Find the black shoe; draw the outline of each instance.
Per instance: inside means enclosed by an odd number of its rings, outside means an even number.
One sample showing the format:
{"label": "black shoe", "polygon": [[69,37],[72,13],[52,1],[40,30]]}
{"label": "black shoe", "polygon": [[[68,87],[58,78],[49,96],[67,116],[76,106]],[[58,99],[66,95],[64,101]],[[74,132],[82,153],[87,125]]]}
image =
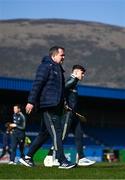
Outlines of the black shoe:
{"label": "black shoe", "polygon": [[31,158],[30,157],[26,157],[26,155],[24,158],[20,158],[19,161],[20,163],[28,167],[33,167],[34,165],[34,164]]}
{"label": "black shoe", "polygon": [[76,166],[77,165],[69,161],[65,161],[63,162],[62,162],[58,168],[63,169],[70,169]]}

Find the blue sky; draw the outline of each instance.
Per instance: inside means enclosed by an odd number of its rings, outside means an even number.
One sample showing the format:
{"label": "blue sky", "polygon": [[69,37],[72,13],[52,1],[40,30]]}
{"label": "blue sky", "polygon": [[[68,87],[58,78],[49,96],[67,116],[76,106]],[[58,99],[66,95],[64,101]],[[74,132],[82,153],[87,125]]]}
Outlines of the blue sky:
{"label": "blue sky", "polygon": [[49,18],[53,18],[72,19],[77,20],[94,21],[109,24],[121,26],[125,27],[125,0],[0,0],[0,19],[3,20],[8,19],[27,18],[38,19]]}

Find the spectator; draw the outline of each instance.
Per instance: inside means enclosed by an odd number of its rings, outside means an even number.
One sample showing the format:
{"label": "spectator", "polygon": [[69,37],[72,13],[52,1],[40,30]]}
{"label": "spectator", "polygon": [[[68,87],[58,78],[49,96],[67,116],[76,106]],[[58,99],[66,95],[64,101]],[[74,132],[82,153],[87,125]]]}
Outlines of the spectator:
{"label": "spectator", "polygon": [[5,124],[6,130],[4,134],[3,132],[3,147],[2,152],[0,156],[0,159],[5,155],[8,153],[10,156],[11,151],[10,153],[10,137],[12,132],[12,128],[10,128],[9,124],[10,126],[10,122],[8,122]]}
{"label": "spectator", "polygon": [[26,119],[24,115],[21,111],[21,109],[20,105],[15,105],[13,108],[14,113],[13,116],[13,124],[12,122],[9,126],[12,128],[13,128],[11,136],[11,151],[10,160],[9,164],[16,164],[15,160],[17,145],[19,145],[20,155],[23,159],[24,155],[24,151],[25,137],[26,120]]}

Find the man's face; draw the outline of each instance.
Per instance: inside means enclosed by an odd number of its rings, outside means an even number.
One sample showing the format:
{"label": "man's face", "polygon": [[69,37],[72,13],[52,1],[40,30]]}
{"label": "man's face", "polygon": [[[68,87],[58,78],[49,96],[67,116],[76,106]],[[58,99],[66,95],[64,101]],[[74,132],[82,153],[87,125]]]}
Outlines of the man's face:
{"label": "man's face", "polygon": [[61,64],[63,63],[65,57],[65,53],[63,49],[58,49],[58,53],[53,56],[52,57],[52,58],[56,63]]}
{"label": "man's face", "polygon": [[80,80],[82,80],[84,76],[84,72],[80,69],[74,69],[73,72],[74,76],[78,78]]}
{"label": "man's face", "polygon": [[16,106],[15,105],[13,109],[14,113],[19,113],[20,112],[20,108],[19,108]]}

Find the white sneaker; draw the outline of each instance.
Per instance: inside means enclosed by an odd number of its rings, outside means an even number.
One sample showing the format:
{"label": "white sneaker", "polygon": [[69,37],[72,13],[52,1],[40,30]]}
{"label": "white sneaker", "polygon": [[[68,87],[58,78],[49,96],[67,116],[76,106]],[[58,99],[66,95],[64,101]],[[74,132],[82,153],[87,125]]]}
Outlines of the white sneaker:
{"label": "white sneaker", "polygon": [[44,166],[47,167],[52,167],[53,165],[53,156],[49,155],[47,155],[44,160]]}
{"label": "white sneaker", "polygon": [[78,166],[88,166],[92,165],[96,163],[96,161],[93,161],[86,158],[81,158],[83,159],[79,159],[78,164],[77,162]]}
{"label": "white sneaker", "polygon": [[54,157],[50,155],[47,155],[44,160],[44,166],[46,167],[59,166],[60,164],[58,161],[58,159],[54,159]]}
{"label": "white sneaker", "polygon": [[7,164],[12,165],[16,165],[16,162],[12,161],[11,161]]}
{"label": "white sneaker", "polygon": [[19,161],[20,163],[28,167],[33,167],[34,165],[34,163],[31,158],[32,157],[26,156],[24,158],[20,158]]}
{"label": "white sneaker", "polygon": [[60,164],[58,160],[59,159],[54,159],[53,162],[53,166],[59,166]]}

